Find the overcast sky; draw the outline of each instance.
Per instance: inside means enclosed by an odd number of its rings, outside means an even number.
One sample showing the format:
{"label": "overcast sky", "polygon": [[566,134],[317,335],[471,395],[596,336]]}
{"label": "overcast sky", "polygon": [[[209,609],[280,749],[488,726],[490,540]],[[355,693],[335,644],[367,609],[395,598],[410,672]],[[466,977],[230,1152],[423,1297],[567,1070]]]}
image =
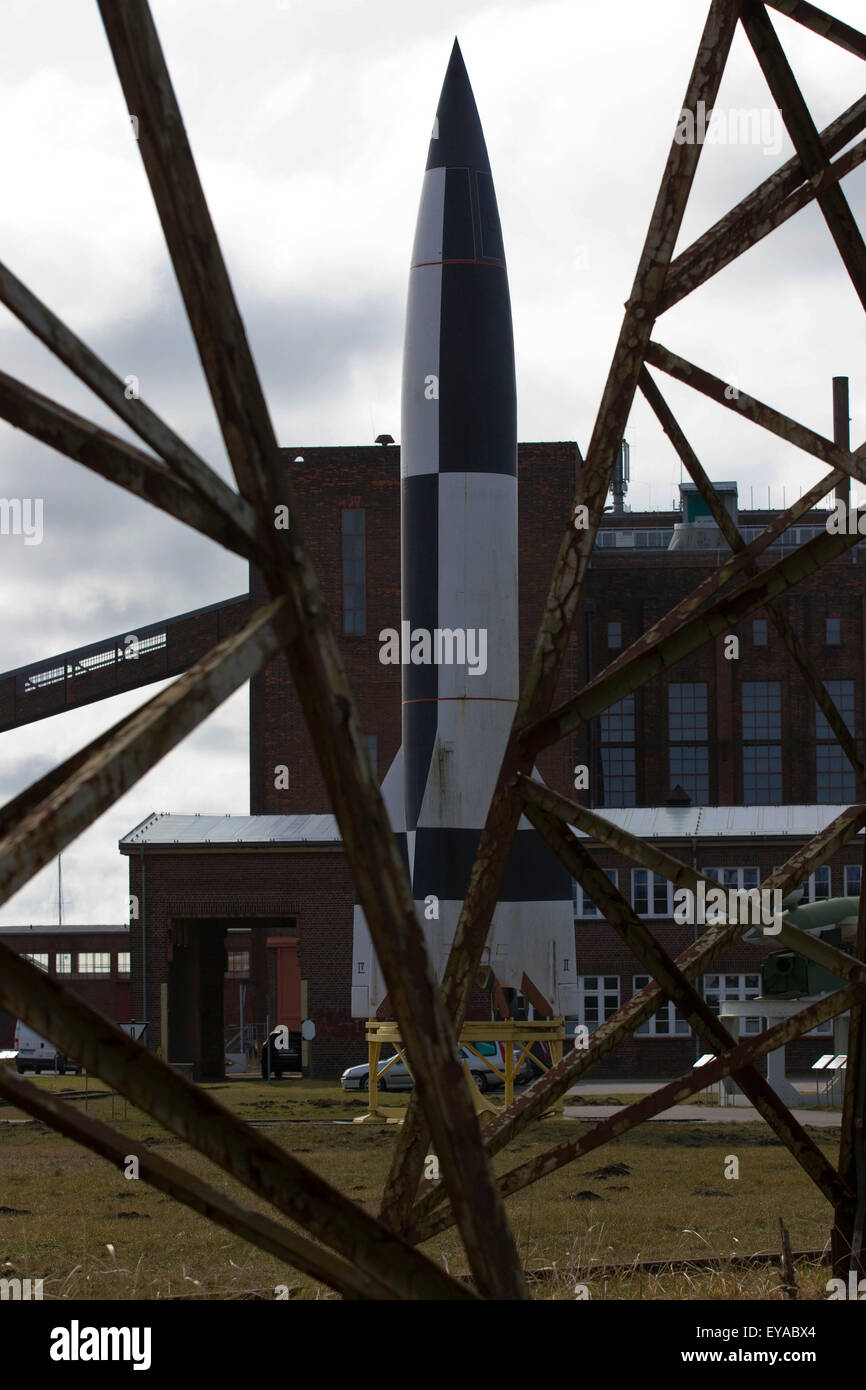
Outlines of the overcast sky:
{"label": "overcast sky", "polygon": [[[459,37],[485,130],[502,220],[513,300],[520,440],[576,440],[585,450],[707,8],[706,0],[515,0],[417,5],[396,0],[153,0],[155,19],[280,442],[290,446],[370,443],[383,431],[399,439],[400,358],[408,262],[430,128],[454,35]],[[138,375],[142,396],[222,474],[229,471],[94,0],[5,0],[0,10],[0,138],[3,176],[0,258],[122,375]],[[211,543],[0,423],[0,497],[44,498],[44,542],[0,535],[1,671],[247,590],[246,566]],[[851,375],[853,443],[862,440],[866,415],[863,314],[821,217],[813,205],[659,322],[658,340],[825,434],[832,434],[831,377]],[[65,919],[82,923],[126,921],[127,875],[116,841],[151,811],[248,812],[246,687],[63,854]],[[814,461],[669,381],[663,386],[711,477],[735,479],[763,505],[791,499],[822,472]],[[158,690],[158,686],[7,733],[0,750],[0,801],[4,801]],[[786,136],[765,142],[706,146],[679,245],[681,249],[793,152]],[[830,122],[863,91],[859,60],[777,15],[773,18],[819,128]],[[0,307],[0,366],[121,435],[124,428]],[[670,446],[639,399],[630,423],[633,507],[670,507],[681,471]],[[740,31],[719,96],[721,113],[771,107],[764,80]],[[0,910],[0,924],[56,921],[56,867],[51,865]],[[859,169],[842,186],[862,227],[866,221],[866,171]],[[862,0],[828,0],[833,13],[855,25],[862,20]]]}

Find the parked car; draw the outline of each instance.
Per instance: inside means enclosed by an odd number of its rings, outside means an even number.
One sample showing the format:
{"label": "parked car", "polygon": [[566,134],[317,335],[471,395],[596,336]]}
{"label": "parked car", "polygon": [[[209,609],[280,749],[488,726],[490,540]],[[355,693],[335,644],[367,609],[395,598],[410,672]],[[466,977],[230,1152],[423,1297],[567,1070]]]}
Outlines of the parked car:
{"label": "parked car", "polygon": [[[459,1051],[460,1058],[467,1062],[474,1082],[481,1093],[504,1084],[491,1065],[502,1069],[502,1044],[480,1042],[472,1044],[482,1056],[478,1056],[463,1045]],[[414,1084],[410,1073],[402,1060],[394,1063],[383,1076],[383,1073],[391,1058],[384,1058],[379,1061],[378,1068],[379,1078],[378,1087],[380,1091],[410,1090]],[[368,1088],[369,1067],[366,1062],[346,1069],[341,1075],[341,1085],[344,1090],[364,1090]],[[490,1064],[485,1058],[490,1057]]]}
{"label": "parked car", "polygon": [[[301,1072],[301,1032],[287,1032],[281,1026],[272,1031],[262,1046],[261,1059],[261,1070],[263,1079],[268,1080],[273,1073],[279,1080],[285,1072]],[[279,1045],[282,1040],[288,1045],[283,1048]]]}
{"label": "parked car", "polygon": [[67,1071],[79,1073],[81,1069],[80,1065],[58,1050],[54,1044],[43,1038],[19,1019],[15,1027],[13,1042],[13,1051],[15,1055],[15,1065],[19,1075],[29,1070],[39,1074],[43,1071],[52,1070],[63,1076]]}

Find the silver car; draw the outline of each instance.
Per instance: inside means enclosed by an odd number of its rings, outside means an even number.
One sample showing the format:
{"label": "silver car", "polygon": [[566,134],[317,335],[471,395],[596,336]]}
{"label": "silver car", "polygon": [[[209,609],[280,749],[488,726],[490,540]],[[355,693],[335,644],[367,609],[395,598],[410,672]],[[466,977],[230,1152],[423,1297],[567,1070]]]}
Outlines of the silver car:
{"label": "silver car", "polygon": [[[481,1093],[504,1084],[492,1067],[501,1067],[501,1050],[497,1043],[475,1043],[477,1050],[490,1058],[490,1063],[464,1046],[459,1049],[460,1058],[467,1062],[474,1082]],[[402,1060],[396,1062],[382,1075],[391,1058],[380,1059],[378,1066],[379,1079],[378,1086],[379,1091],[410,1090],[414,1084],[411,1074]],[[368,1090],[369,1065],[364,1063],[346,1069],[341,1076],[341,1085],[344,1090]]]}

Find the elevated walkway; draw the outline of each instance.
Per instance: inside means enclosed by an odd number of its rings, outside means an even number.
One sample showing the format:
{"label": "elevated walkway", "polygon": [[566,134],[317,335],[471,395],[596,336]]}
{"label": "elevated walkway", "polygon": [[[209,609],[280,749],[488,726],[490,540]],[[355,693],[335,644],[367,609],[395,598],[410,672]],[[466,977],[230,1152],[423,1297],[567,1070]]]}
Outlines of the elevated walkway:
{"label": "elevated walkway", "polygon": [[181,674],[218,642],[240,630],[249,613],[249,594],[244,594],[155,623],[136,627],[106,639],[0,674],[0,734],[47,717]]}

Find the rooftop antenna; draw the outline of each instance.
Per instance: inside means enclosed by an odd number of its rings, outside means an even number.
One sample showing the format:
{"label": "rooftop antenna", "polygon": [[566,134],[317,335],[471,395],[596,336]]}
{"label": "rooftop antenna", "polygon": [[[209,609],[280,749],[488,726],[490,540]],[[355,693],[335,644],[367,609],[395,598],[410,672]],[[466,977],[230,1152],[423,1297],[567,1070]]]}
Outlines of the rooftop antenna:
{"label": "rooftop antenna", "polygon": [[611,490],[613,497],[613,514],[621,514],[625,511],[624,502],[630,480],[630,450],[627,442],[624,438],[621,442],[618,456],[614,469],[611,485]]}
{"label": "rooftop antenna", "polygon": [[57,864],[58,882],[58,925],[63,926],[62,870],[62,856],[58,854]]}

